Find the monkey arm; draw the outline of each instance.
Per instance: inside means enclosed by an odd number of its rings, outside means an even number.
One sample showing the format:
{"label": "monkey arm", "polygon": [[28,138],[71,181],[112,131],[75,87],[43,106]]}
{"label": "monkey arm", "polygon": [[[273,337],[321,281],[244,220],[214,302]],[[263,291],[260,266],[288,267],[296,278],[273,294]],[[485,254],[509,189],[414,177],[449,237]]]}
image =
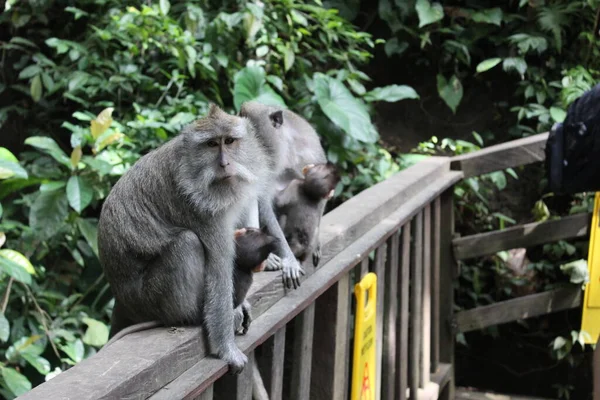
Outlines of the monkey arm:
{"label": "monkey arm", "polygon": [[261,225],[265,226],[270,234],[279,240],[277,254],[278,258],[268,257],[266,270],[282,269],[284,285],[290,289],[293,285],[296,289],[300,284],[300,275],[305,273],[293,253],[277,220],[271,200],[267,196],[263,196],[259,201],[259,216]]}
{"label": "monkey arm", "polygon": [[232,305],[233,291],[233,275],[235,248],[234,239],[232,234],[233,228],[226,223],[222,224],[212,223],[204,227],[203,232],[199,232],[207,254],[205,269],[205,280],[203,308],[205,325],[210,349],[214,353],[227,362],[234,373],[240,372],[247,362],[247,358],[235,344],[234,325],[234,313]]}

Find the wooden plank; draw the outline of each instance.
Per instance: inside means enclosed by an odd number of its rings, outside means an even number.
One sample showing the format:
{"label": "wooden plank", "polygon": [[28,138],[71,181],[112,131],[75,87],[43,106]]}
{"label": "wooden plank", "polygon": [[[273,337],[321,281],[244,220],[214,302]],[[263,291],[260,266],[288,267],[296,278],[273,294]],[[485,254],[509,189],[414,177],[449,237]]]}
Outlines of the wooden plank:
{"label": "wooden plank", "polygon": [[[310,400],[310,385],[313,357],[313,340],[315,313],[315,303],[311,303],[301,314],[296,317],[295,326],[293,357],[291,394],[290,398],[293,400]],[[272,397],[269,399],[273,400],[276,398]],[[283,369],[281,372],[283,377]]]}
{"label": "wooden plank", "polygon": [[215,386],[211,385],[202,393],[194,400],[213,400],[213,393],[214,387]]}
{"label": "wooden plank", "polygon": [[384,400],[395,400],[396,379],[397,371],[397,330],[398,304],[398,286],[400,234],[396,231],[388,241],[388,249],[387,264],[385,270],[385,284],[386,288],[384,296],[383,342],[383,355],[382,386],[381,395]]}
{"label": "wooden plank", "polygon": [[547,314],[554,312],[577,307],[581,304],[581,287],[574,285],[572,286],[555,289],[541,293],[521,297],[477,308],[456,313],[455,320],[459,332],[466,332],[483,328],[494,325],[500,324]]}
{"label": "wooden plank", "polygon": [[421,346],[420,363],[421,367],[420,378],[420,386],[425,388],[429,381],[431,349],[430,341],[431,339],[431,207],[429,203],[424,209],[423,234],[423,284],[422,307],[422,324],[421,329],[422,333],[421,340]]}
{"label": "wooden plank", "polygon": [[399,274],[399,278],[398,287],[400,287],[400,318],[397,319],[397,331],[400,337],[397,356],[398,362],[398,373],[396,381],[396,392],[399,400],[407,400],[408,375],[409,313],[410,272],[411,244],[411,237],[412,225],[409,220],[402,228],[402,247],[401,270]]}
{"label": "wooden plank", "polygon": [[434,237],[433,250],[433,262],[431,278],[432,280],[432,290],[431,319],[432,327],[431,342],[432,346],[431,365],[431,372],[437,372],[440,360],[440,245],[441,223],[441,200],[438,196],[434,203],[434,224],[433,233]]}
{"label": "wooden plank", "polygon": [[376,383],[375,399],[380,400],[381,398],[381,389],[383,344],[383,331],[384,323],[383,319],[384,315],[384,303],[386,284],[385,275],[385,271],[387,252],[387,243],[384,242],[376,251],[374,266],[374,272],[377,277],[377,294],[376,299],[377,303],[376,312]]}
{"label": "wooden plank", "polygon": [[456,393],[456,400],[550,400],[552,399],[544,398],[527,396],[515,395],[508,395],[489,392],[474,391],[474,390],[463,388],[457,388]]}
{"label": "wooden plank", "polygon": [[[454,354],[455,332],[451,323],[454,312],[454,297],[453,282],[455,277],[456,263],[453,255],[452,246],[452,240],[454,232],[454,221],[453,190],[449,189],[442,194],[440,200],[441,217],[440,222],[441,231],[440,236],[440,296],[439,321],[438,325],[440,328],[440,361],[454,366]],[[453,400],[455,396],[454,389],[454,370],[452,370],[452,374],[445,387],[440,387],[440,399],[445,400]]]}
{"label": "wooden plank", "polygon": [[322,297],[317,300],[315,316],[314,352],[320,356],[313,358],[311,382],[311,397],[315,399],[347,399],[348,366],[350,361],[350,347],[347,327],[350,322],[350,307],[351,285],[349,274],[345,274],[334,287],[328,290]]}
{"label": "wooden plank", "polygon": [[561,240],[588,236],[592,213],[579,213],[554,220],[527,224],[515,226],[498,231],[494,231],[462,237],[453,240],[454,252],[456,259],[461,260],[492,254],[502,250],[533,246]]}
{"label": "wooden plank", "polygon": [[453,365],[445,363],[440,363],[436,372],[431,374],[430,377],[431,382],[436,383],[440,388],[444,388],[451,378],[453,374]]}
{"label": "wooden plank", "polygon": [[454,170],[462,170],[466,178],[491,172],[524,165],[545,160],[544,148],[549,133],[543,133],[520,139],[511,141],[488,147],[481,150],[454,157],[452,159],[451,168]]}
{"label": "wooden plank", "polygon": [[254,357],[254,352],[252,351],[248,356],[248,363],[239,375],[235,375],[227,374],[215,382],[213,397],[216,400],[252,400],[253,374],[255,358]]}
{"label": "wooden plank", "polygon": [[286,326],[283,326],[270,338],[261,346],[262,356],[256,360],[266,389],[271,400],[281,400],[283,391],[283,380],[285,348]]}
{"label": "wooden plank", "polygon": [[414,399],[421,382],[420,374],[421,370],[420,360],[422,332],[422,322],[423,312],[422,307],[423,285],[423,213],[419,212],[414,220],[414,239],[412,243],[412,259],[410,272],[411,276],[410,299],[410,334],[409,343],[410,347],[409,360],[409,379],[410,397]]}

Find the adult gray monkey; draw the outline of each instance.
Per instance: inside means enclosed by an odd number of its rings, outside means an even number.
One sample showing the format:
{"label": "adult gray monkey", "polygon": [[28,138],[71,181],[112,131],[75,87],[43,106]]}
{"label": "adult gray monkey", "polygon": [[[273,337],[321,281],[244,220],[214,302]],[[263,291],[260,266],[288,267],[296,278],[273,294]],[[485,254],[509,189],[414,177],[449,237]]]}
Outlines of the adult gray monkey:
{"label": "adult gray monkey", "polygon": [[266,190],[279,160],[278,143],[269,140],[268,132],[259,135],[247,119],[230,115],[213,105],[207,116],[185,127],[179,135],[140,159],[114,186],[104,203],[99,220],[98,241],[100,260],[116,300],[112,324],[113,333],[132,324],[149,321],[159,321],[166,326],[179,324],[204,325],[207,336],[209,350],[228,363],[232,372],[240,372],[248,359],[236,346],[234,338],[233,278],[235,247],[233,234],[235,227],[244,217],[242,213]]}
{"label": "adult gray monkey", "polygon": [[[279,107],[266,105],[256,102],[247,102],[242,104],[239,115],[250,120],[261,136],[276,138],[281,146],[279,150],[279,159],[274,172],[276,176],[274,187],[259,197],[257,206],[254,211],[258,210],[259,223],[267,228],[270,234],[279,239],[279,247],[274,256],[269,257],[265,270],[281,270],[284,283],[288,288],[292,286],[297,287],[300,283],[300,275],[305,273],[294,255],[277,220],[273,205],[274,198],[281,191],[294,179],[303,177],[302,171],[303,167],[309,164],[323,164],[328,161],[318,135],[312,126],[303,118],[289,110]],[[252,226],[250,217],[244,226]]]}

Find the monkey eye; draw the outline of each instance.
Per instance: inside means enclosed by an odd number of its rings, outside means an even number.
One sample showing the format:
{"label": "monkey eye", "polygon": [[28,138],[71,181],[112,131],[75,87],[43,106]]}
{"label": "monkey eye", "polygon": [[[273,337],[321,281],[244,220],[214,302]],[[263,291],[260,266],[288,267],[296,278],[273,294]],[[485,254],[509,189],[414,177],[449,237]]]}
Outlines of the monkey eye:
{"label": "monkey eye", "polygon": [[226,145],[233,144],[231,143],[235,142],[236,139],[232,138],[226,138],[224,142]]}
{"label": "monkey eye", "polygon": [[214,147],[218,146],[218,142],[214,140],[211,140],[207,142],[207,145],[210,147]]}

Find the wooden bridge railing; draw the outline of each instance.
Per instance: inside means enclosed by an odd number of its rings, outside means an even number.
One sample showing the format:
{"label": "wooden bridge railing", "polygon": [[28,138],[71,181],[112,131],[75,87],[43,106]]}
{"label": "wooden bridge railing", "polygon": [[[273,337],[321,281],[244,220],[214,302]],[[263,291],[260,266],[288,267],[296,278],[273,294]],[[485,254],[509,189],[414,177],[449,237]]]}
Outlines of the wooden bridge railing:
{"label": "wooden bridge railing", "polygon": [[238,346],[249,356],[249,363],[239,377],[226,374],[227,366],[220,360],[206,355],[200,327],[168,327],[130,334],[98,353],[25,394],[21,399],[213,399],[248,399],[252,398],[289,399],[345,399],[349,397],[352,356],[354,302],[353,285],[370,270],[378,275],[377,323],[377,380],[369,383],[382,399],[406,399],[410,388],[418,390],[419,398],[437,399],[441,390],[446,398],[453,398],[452,368],[454,335],[449,326],[452,315],[453,295],[451,283],[455,269],[451,253],[452,223],[452,185],[462,178],[462,172],[450,170],[450,158],[432,157],[364,191],[324,216],[321,229],[322,257],[321,266],[316,269],[306,266],[308,276],[297,290],[284,291],[279,272],[257,273],[249,299],[253,307],[254,320],[247,335],[237,337]]}
{"label": "wooden bridge railing", "polygon": [[353,287],[369,270],[378,276],[377,322],[377,380],[369,383],[379,399],[454,399],[454,341],[456,333],[575,306],[580,302],[579,290],[568,288],[529,296],[454,314],[453,283],[458,271],[455,261],[494,253],[500,250],[586,235],[590,216],[580,215],[538,224],[529,224],[500,231],[454,239],[453,185],[463,178],[543,160],[543,146],[547,135],[541,134],[454,158],[434,157],[411,167],[364,191],[324,216],[321,229],[322,259],[320,267],[305,266],[308,275],[299,289],[286,291],[283,287],[280,272],[257,273],[249,298],[255,318],[247,335],[236,338],[238,345],[249,357],[249,363],[239,377],[226,374],[227,366],[220,360],[206,355],[200,327],[167,327],[131,334],[19,398],[25,399],[267,399],[349,399],[352,356],[354,302]]}

